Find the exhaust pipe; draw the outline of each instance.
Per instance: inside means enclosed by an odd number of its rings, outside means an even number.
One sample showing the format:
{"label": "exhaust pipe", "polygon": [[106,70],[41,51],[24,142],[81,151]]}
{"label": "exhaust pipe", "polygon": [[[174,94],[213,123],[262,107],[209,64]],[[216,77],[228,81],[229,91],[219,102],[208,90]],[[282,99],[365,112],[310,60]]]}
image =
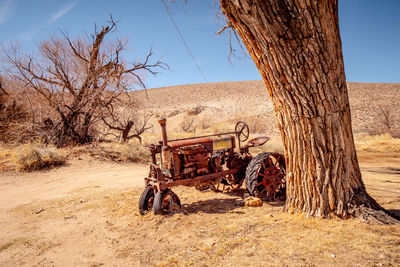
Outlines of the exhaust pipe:
{"label": "exhaust pipe", "polygon": [[163,146],[163,147],[167,147],[167,139],[166,122],[166,118],[164,118],[158,121],[160,125],[162,130]]}

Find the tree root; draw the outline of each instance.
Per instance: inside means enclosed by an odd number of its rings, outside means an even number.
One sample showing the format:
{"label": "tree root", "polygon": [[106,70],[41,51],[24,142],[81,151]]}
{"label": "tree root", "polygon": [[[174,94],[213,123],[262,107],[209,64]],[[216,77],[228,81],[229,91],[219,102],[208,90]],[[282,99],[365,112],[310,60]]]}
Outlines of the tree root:
{"label": "tree root", "polygon": [[360,192],[356,193],[352,200],[351,204],[349,206],[348,210],[349,215],[359,219],[364,222],[371,223],[375,223],[383,225],[387,225],[400,224],[400,217],[393,213],[387,210],[378,204],[364,189]]}

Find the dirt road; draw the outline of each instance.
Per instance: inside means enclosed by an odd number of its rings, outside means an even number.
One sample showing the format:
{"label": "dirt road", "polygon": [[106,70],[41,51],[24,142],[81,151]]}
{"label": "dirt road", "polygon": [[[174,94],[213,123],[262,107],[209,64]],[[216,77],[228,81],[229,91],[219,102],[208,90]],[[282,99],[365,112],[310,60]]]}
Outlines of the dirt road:
{"label": "dirt road", "polygon": [[85,187],[101,187],[111,189],[125,189],[135,187],[143,187],[144,183],[143,179],[147,174],[149,168],[145,165],[109,162],[100,161],[91,159],[80,160],[74,159],[66,166],[51,170],[41,172],[27,173],[0,173],[0,201],[1,211],[8,210],[22,204],[30,203],[35,200],[41,200],[58,198],[66,196],[70,192],[77,189]]}

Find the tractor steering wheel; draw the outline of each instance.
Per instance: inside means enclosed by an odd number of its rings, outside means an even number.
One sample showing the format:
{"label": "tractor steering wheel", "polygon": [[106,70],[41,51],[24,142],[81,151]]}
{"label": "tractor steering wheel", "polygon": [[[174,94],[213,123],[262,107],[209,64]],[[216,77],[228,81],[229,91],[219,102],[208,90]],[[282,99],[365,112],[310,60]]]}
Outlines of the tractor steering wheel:
{"label": "tractor steering wheel", "polygon": [[238,138],[240,142],[242,142],[246,141],[249,137],[249,127],[246,122],[240,121],[236,124],[235,129],[235,131]]}

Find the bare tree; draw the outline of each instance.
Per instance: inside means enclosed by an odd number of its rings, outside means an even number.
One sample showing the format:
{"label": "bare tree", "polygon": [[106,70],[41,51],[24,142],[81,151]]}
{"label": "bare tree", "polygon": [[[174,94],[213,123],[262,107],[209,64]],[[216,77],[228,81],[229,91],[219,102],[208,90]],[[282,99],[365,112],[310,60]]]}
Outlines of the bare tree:
{"label": "bare tree", "polygon": [[121,141],[124,142],[133,138],[137,138],[141,144],[142,142],[141,135],[147,130],[151,129],[154,126],[148,123],[153,114],[143,114],[142,116],[138,110],[138,106],[137,102],[133,100],[127,94],[126,99],[118,99],[113,103],[109,103],[103,107],[101,115],[101,119],[106,126],[110,129],[116,131],[120,133]]}
{"label": "bare tree", "polygon": [[287,194],[286,207],[289,212],[304,212],[311,216],[328,217],[331,213],[341,217],[354,216],[386,222],[391,221],[378,203],[369,196],[363,183],[358,163],[352,132],[350,110],[343,62],[338,15],[338,0],[309,1],[301,0],[287,1],[265,0],[220,0],[222,11],[239,34],[263,78],[273,103],[285,150],[287,171]]}
{"label": "bare tree", "polygon": [[380,114],[382,117],[382,123],[385,128],[390,135],[393,136],[393,123],[391,111],[389,107],[386,107],[382,105],[383,106],[379,106],[379,110]]}
{"label": "bare tree", "polygon": [[4,50],[7,61],[12,68],[9,74],[34,90],[41,95],[58,115],[57,120],[51,122],[56,128],[57,145],[62,146],[70,144],[83,144],[93,140],[95,131],[92,126],[100,120],[100,109],[108,106],[124,94],[129,92],[136,84],[145,87],[141,76],[145,73],[156,74],[156,70],[167,68],[167,65],[160,61],[151,63],[152,51],[148,53],[144,60],[131,63],[126,62],[122,56],[127,43],[116,39],[112,42],[106,42],[105,37],[117,28],[112,16],[107,26],[95,27],[93,35],[83,38],[71,39],[66,33],[62,33],[62,37],[54,37],[40,43],[38,56],[22,54],[13,46]]}

